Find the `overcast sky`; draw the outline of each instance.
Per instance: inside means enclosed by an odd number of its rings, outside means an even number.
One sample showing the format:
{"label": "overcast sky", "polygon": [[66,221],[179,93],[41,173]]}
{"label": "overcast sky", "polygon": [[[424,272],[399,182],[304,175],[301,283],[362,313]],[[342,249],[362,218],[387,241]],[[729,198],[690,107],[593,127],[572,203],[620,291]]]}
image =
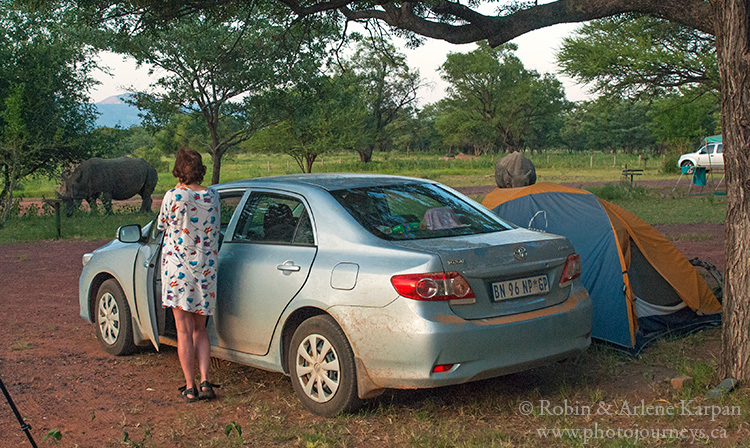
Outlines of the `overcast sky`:
{"label": "overcast sky", "polygon": [[[586,89],[558,73],[559,68],[555,62],[555,53],[561,45],[562,39],[572,33],[580,25],[570,24],[563,24],[528,33],[514,40],[519,48],[516,54],[522,61],[525,67],[541,73],[552,73],[564,84],[567,98],[572,101],[587,99],[588,95]],[[437,70],[443,63],[448,52],[469,52],[476,48],[476,44],[455,45],[429,38],[422,46],[415,50],[401,49],[407,56],[408,63],[412,67],[418,68],[422,77],[432,84],[433,88],[424,88],[420,93],[420,104],[432,103],[443,97],[446,84],[441,80]],[[104,54],[101,61],[110,67],[111,76],[99,71],[93,76],[102,83],[91,91],[91,97],[94,102],[99,102],[111,96],[124,93],[131,85],[137,89],[144,89],[149,85],[150,79],[146,68],[136,69],[133,60],[123,60],[122,56],[114,54]]]}

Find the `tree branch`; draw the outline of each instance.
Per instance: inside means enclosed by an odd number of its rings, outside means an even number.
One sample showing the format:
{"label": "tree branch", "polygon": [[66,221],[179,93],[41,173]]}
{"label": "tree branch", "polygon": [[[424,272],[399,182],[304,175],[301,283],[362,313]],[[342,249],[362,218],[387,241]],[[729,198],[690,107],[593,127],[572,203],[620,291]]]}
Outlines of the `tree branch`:
{"label": "tree branch", "polygon": [[[379,8],[356,9],[357,2],[351,1],[333,1],[316,3],[314,8],[297,8],[292,10],[303,14],[313,10],[320,11],[344,3],[339,9],[348,20],[381,20],[389,25],[425,36],[459,44],[488,40],[491,46],[498,46],[530,31],[561,23],[577,23],[629,12],[636,12],[655,16],[711,34],[715,34],[711,4],[704,0],[561,0],[516,11],[506,15],[484,15],[459,3],[447,1],[428,6],[420,2],[405,2],[398,5],[392,1],[382,2]],[[421,6],[440,16],[441,21],[433,20],[417,11],[417,6]],[[281,0],[284,4],[295,3],[289,0]],[[446,16],[453,18],[453,22],[446,20]]]}

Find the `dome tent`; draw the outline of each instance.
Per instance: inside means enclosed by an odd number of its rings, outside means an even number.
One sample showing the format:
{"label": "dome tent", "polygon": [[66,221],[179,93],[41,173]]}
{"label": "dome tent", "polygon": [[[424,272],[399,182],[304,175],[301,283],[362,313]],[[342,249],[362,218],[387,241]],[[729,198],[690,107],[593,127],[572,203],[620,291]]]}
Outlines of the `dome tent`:
{"label": "dome tent", "polygon": [[717,325],[721,318],[721,305],[707,284],[688,260],[663,235],[633,214],[586,191],[548,183],[539,183],[528,187],[509,189],[494,189],[482,203],[499,216],[520,226],[566,236],[570,240],[581,257],[583,267],[582,280],[592,299],[593,305],[592,337],[614,344],[636,355],[648,343],[668,332],[687,332],[708,325]]}

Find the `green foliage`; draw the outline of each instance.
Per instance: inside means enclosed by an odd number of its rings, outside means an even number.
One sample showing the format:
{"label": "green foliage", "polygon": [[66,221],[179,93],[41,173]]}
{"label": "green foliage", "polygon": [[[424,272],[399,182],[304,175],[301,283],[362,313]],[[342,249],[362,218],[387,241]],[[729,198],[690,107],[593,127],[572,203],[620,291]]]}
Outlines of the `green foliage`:
{"label": "green foliage", "polygon": [[278,94],[277,104],[286,119],[261,131],[252,139],[249,146],[253,151],[288,154],[294,159],[302,172],[311,172],[314,161],[322,154],[330,151],[351,150],[362,146],[367,138],[365,128],[366,108],[355,86],[356,80],[346,75],[331,77],[321,76],[309,81],[304,85]]}
{"label": "green foliage", "polygon": [[62,434],[59,430],[55,429],[52,429],[46,434],[42,440],[43,442],[47,440],[56,441],[60,441],[62,438]]}
{"label": "green foliage", "polygon": [[[127,146],[128,137],[131,131],[126,129],[105,127],[100,127],[93,130],[88,136],[90,154],[95,157],[108,158],[114,158],[124,156],[131,153],[132,149]],[[140,127],[133,127],[140,129]]]}
{"label": "green foliage", "polygon": [[[51,175],[64,165],[83,156],[87,152],[82,138],[93,122],[93,109],[87,104],[86,91],[93,83],[88,74],[92,67],[90,50],[83,45],[73,27],[65,28],[68,11],[62,8],[46,14],[18,9],[10,2],[3,2],[0,7],[0,89],[0,201],[7,212],[12,201],[12,191],[23,178],[35,173]],[[3,214],[0,218],[0,227],[8,216]]]}
{"label": "green foliage", "polygon": [[170,166],[169,162],[162,160],[162,152],[156,147],[150,147],[145,146],[134,149],[133,155],[146,161],[158,171],[164,171],[168,170]]}
{"label": "green foliage", "polygon": [[[305,80],[314,74],[325,60],[324,51],[329,39],[338,28],[329,21],[299,21],[292,23],[286,14],[280,14],[269,4],[238,5],[232,13],[242,17],[242,21],[228,20],[221,14],[182,15],[159,27],[150,27],[134,36],[110,35],[114,51],[130,54],[140,63],[153,65],[164,73],[147,91],[137,92],[131,101],[144,111],[146,123],[152,126],[172,125],[172,132],[198,149],[209,148],[213,161],[212,184],[220,181],[221,160],[228,151],[250,138],[257,130],[278,120],[275,105],[266,96],[269,92]],[[186,113],[202,122],[202,128],[191,127],[180,133],[179,115]],[[162,143],[172,143],[176,140],[165,135]]]}
{"label": "green foliage", "polygon": [[703,91],[719,91],[719,77],[714,38],[706,34],[662,19],[634,14],[624,14],[592,21],[581,27],[574,36],[565,39],[557,58],[563,72],[582,83],[591,85],[594,91],[614,96],[635,96],[643,93],[654,94],[674,92],[683,87],[699,87]]}
{"label": "green foliage", "polygon": [[230,437],[232,433],[236,433],[236,440],[239,446],[244,446],[244,441],[242,437],[242,432],[241,425],[234,421],[230,422],[232,423],[225,425],[224,430],[225,436]]}
{"label": "green foliage", "polygon": [[602,97],[594,101],[584,102],[571,110],[565,117],[565,124],[561,132],[561,137],[566,146],[575,151],[600,151],[615,152],[622,149],[629,154],[638,151],[653,150],[655,146],[654,138],[648,126],[647,116],[650,106],[646,101],[623,100]]}
{"label": "green foliage", "polygon": [[655,101],[649,113],[649,127],[657,139],[671,148],[677,149],[683,152],[692,148],[697,149],[700,140],[707,136],[720,133],[718,118],[720,113],[719,99],[714,91],[707,93],[699,90],[689,90],[680,94],[670,95]]}
{"label": "green foliage", "polygon": [[512,52],[518,47],[508,44],[493,48],[483,42],[478,49],[468,53],[450,53],[441,68],[442,78],[450,84],[447,98],[439,103],[435,126],[447,145],[462,149],[470,149],[477,153],[485,153],[499,149],[512,151],[522,149],[528,146],[547,145],[556,141],[555,136],[562,122],[556,118],[567,108],[561,83],[552,76],[541,77],[537,72],[526,70],[521,62]]}
{"label": "green foliage", "polygon": [[144,435],[143,439],[139,442],[137,442],[131,439],[129,434],[127,431],[123,431],[123,443],[127,444],[128,448],[145,448],[150,441],[152,436],[150,429],[144,429]]}
{"label": "green foliage", "polygon": [[680,173],[680,170],[677,164],[679,160],[679,158],[683,153],[688,152],[687,146],[677,146],[674,148],[669,150],[665,155],[660,164],[659,168],[661,173],[668,174],[673,174]]}
{"label": "green foliage", "polygon": [[355,53],[342,69],[342,74],[353,74],[352,85],[356,87],[363,109],[364,138],[352,147],[360,154],[360,159],[364,162],[370,162],[374,150],[383,151],[393,147],[392,124],[400,118],[405,118],[412,115],[412,110],[417,98],[417,92],[422,83],[419,73],[410,69],[406,62],[406,57],[395,49],[392,44],[381,38],[374,38],[361,41]]}

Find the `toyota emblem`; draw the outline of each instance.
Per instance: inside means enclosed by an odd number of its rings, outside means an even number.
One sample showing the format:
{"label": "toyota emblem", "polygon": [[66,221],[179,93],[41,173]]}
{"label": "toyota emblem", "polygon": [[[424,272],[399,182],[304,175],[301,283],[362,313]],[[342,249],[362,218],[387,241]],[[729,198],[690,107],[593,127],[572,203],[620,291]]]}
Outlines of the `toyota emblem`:
{"label": "toyota emblem", "polygon": [[523,261],[525,260],[527,255],[527,251],[525,247],[521,247],[517,248],[514,253],[514,257],[519,261]]}

